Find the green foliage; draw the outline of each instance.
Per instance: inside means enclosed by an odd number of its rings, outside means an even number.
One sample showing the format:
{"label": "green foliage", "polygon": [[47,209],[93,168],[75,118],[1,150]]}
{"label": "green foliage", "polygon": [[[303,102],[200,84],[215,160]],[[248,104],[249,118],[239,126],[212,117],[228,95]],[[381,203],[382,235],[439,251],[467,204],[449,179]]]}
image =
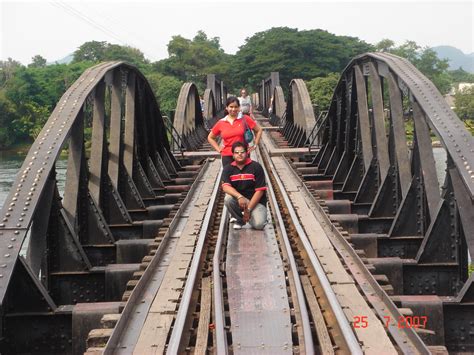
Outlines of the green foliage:
{"label": "green foliage", "polygon": [[288,87],[290,81],[295,78],[300,78],[304,80],[308,80],[318,77],[325,76],[332,72],[340,72],[354,56],[372,50],[372,46],[354,37],[338,36],[323,30],[315,30],[301,31],[286,27],[280,27],[257,33],[246,40],[246,42],[235,55],[235,61],[233,70],[234,78],[239,86],[250,86],[254,87],[272,71],[278,71],[280,75],[280,81],[283,88]]}
{"label": "green foliage", "polygon": [[45,58],[40,55],[34,55],[36,56],[32,57],[32,63],[28,65],[28,67],[35,68],[41,68],[45,67],[47,62]]}
{"label": "green foliage", "polygon": [[[88,63],[78,63],[73,65],[59,64],[42,67],[21,67],[17,68],[14,75],[8,80],[0,91],[0,121],[4,133],[0,133],[0,147],[7,147],[13,144],[22,141],[32,141],[38,134],[62,95],[69,87],[82,73],[89,65]],[[7,129],[8,134],[4,134]]]}
{"label": "green foliage", "polygon": [[469,119],[474,120],[474,87],[469,88],[465,88],[456,92],[454,97],[455,101],[455,108],[454,110],[460,119],[465,120]]}
{"label": "green foliage", "polygon": [[413,41],[408,41],[397,47],[394,46],[394,42],[388,39],[383,39],[375,45],[375,49],[382,51],[391,53],[407,59],[419,70],[430,79],[442,94],[446,94],[451,89],[452,79],[447,70],[449,66],[447,59],[440,59],[432,49],[421,47]]}
{"label": "green foliage", "polygon": [[154,63],[154,69],[158,72],[168,76],[172,76],[184,82],[194,82],[198,87],[200,93],[203,93],[205,86],[205,79],[207,74],[214,73],[224,80],[228,79],[226,76],[230,68],[230,56],[224,53],[220,45],[220,41],[218,37],[210,38],[202,31],[198,31],[197,35],[191,40],[185,38],[179,35],[173,36],[168,45],[169,58]]}
{"label": "green foliage", "polygon": [[13,60],[12,58],[8,58],[7,61],[0,61],[0,88],[4,86],[6,82],[12,78],[17,70],[23,67],[20,62]]}
{"label": "green foliage", "polygon": [[[392,40],[386,39],[373,46],[353,37],[337,36],[323,30],[300,31],[284,26],[257,33],[247,39],[235,55],[226,54],[222,48],[218,37],[209,38],[203,31],[199,31],[194,38],[188,39],[178,35],[172,37],[168,44],[169,57],[151,64],[139,49],[97,41],[86,42],[76,50],[71,64],[46,65],[46,60],[40,55],[34,56],[27,68],[11,58],[0,62],[0,149],[25,141],[30,141],[36,137],[62,95],[87,68],[102,61],[117,60],[124,61],[136,66],[148,79],[164,114],[169,115],[174,109],[183,82],[194,82],[202,95],[206,84],[206,74],[213,73],[225,82],[230,93],[237,93],[238,88],[247,87],[251,91],[272,71],[280,72],[281,85],[285,91],[291,79],[300,78],[306,80],[312,102],[319,105],[321,110],[327,109],[340,73],[354,56],[374,49],[393,53],[409,59],[444,93],[448,90],[452,82],[474,82],[474,75],[461,70],[447,72],[447,62],[439,59],[433,51],[421,48],[414,42],[409,41],[396,48]],[[459,104],[459,117],[472,117],[472,95],[460,92],[456,99]],[[86,137],[90,136],[90,126],[86,130]]]}
{"label": "green foliage", "polygon": [[147,78],[157,99],[159,103],[161,112],[170,117],[170,113],[176,109],[177,100],[182,86],[183,82],[171,76],[167,76],[157,73],[147,75]]}
{"label": "green foliage", "polygon": [[458,83],[463,82],[474,83],[474,74],[467,72],[461,68],[460,68],[456,70],[449,71],[449,74],[453,83]]}
{"label": "green foliage", "polygon": [[328,110],[331,102],[332,96],[336,87],[340,77],[339,73],[329,73],[327,76],[315,78],[307,82],[306,83],[307,87],[311,100],[314,105],[318,105],[320,111]]}
{"label": "green foliage", "polygon": [[100,42],[96,41],[91,41],[83,44],[74,52],[73,59],[73,63],[88,62],[96,63],[106,61],[116,61],[114,60],[123,61],[132,64],[142,69],[149,63],[145,58],[143,53],[138,49],[127,46],[123,46],[114,44],[110,44],[104,41]]}
{"label": "green foliage", "polygon": [[19,118],[12,103],[5,96],[4,90],[0,90],[0,149],[7,148],[15,143],[15,135],[12,134],[12,122]]}
{"label": "green foliage", "polygon": [[100,62],[105,60],[105,53],[108,43],[104,41],[100,42],[96,41],[89,41],[80,46],[73,54],[73,63],[82,62]]}

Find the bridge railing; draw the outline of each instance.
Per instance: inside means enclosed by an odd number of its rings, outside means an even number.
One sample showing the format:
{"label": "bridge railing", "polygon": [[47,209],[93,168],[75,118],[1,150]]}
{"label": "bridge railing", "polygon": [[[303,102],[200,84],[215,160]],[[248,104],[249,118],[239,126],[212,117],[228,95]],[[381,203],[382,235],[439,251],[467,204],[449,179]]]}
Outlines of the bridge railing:
{"label": "bridge railing", "polygon": [[184,156],[184,144],[180,135],[176,129],[174,128],[173,123],[168,116],[162,116],[168,135],[169,140],[170,138],[170,149],[173,154],[178,154],[182,156]]}
{"label": "bridge railing", "polygon": [[309,151],[311,153],[316,150],[320,149],[323,143],[323,134],[326,123],[328,116],[328,111],[320,111],[315,124],[307,139]]}
{"label": "bridge railing", "polygon": [[224,82],[218,79],[215,74],[207,74],[207,89],[210,89],[213,95],[214,101],[215,109],[217,113],[221,113],[225,108],[225,103],[227,99],[228,90]]}
{"label": "bridge railing", "polygon": [[[447,263],[458,265],[456,273],[451,275],[450,285],[433,284],[433,293],[448,294],[448,289],[460,289],[467,276],[467,250],[474,256],[474,139],[432,83],[405,59],[386,53],[370,53],[354,58],[345,69],[335,91],[323,129],[322,146],[313,161],[320,174],[331,178],[335,188],[346,196],[352,196],[355,206],[366,206],[369,218],[390,220],[390,227],[381,231],[391,238],[423,238],[420,246],[412,256],[418,264]],[[435,162],[432,145],[432,139],[439,141],[446,158],[446,165]],[[409,292],[417,292],[419,285],[413,284]],[[406,255],[407,251],[401,249],[396,252]]]}
{"label": "bridge railing", "polygon": [[213,91],[209,88],[205,90],[204,95],[204,109],[203,113],[204,123],[206,129],[209,130],[214,126],[218,119],[219,114],[214,96]]}
{"label": "bridge railing", "polygon": [[279,72],[271,72],[269,77],[263,80],[262,81],[258,88],[259,98],[257,109],[260,110],[265,117],[268,117],[268,110],[271,103],[271,99],[275,89],[275,87],[280,86]]}
{"label": "bridge railing", "polygon": [[[152,221],[145,225],[133,223],[129,210],[145,210],[148,204],[158,200],[166,191],[166,183],[177,176],[180,165],[171,153],[165,125],[152,90],[145,78],[135,67],[119,62],[107,62],[88,69],[64,94],[32,146],[24,162],[0,213],[0,306],[3,317],[3,329],[13,329],[12,323],[6,321],[9,314],[46,314],[57,311],[58,306],[83,302],[104,301],[105,295],[99,267],[115,262],[115,244],[117,235],[139,232],[141,238],[151,238],[161,225]],[[67,168],[64,193],[61,197],[57,176],[56,163],[62,152],[67,154]]]}
{"label": "bridge railing", "polygon": [[[182,149],[189,150],[196,150],[201,147],[206,138],[208,133],[204,119],[197,87],[192,83],[185,83],[182,87],[178,98],[173,125],[175,134],[177,134],[182,145]],[[208,109],[210,106],[209,101],[207,105]],[[209,100],[209,96],[205,98]]]}
{"label": "bridge railing", "polygon": [[308,146],[310,141],[310,137],[316,124],[316,121],[313,108],[306,85],[302,79],[295,79],[291,81],[289,91],[286,107],[285,119],[284,124],[282,129],[282,133],[288,141],[291,146],[298,147]]}
{"label": "bridge railing", "polygon": [[275,86],[274,90],[272,95],[273,99],[270,106],[271,110],[269,110],[269,121],[272,125],[277,126],[284,127],[286,117],[285,113],[286,109],[286,104],[284,96],[283,89],[279,86]]}

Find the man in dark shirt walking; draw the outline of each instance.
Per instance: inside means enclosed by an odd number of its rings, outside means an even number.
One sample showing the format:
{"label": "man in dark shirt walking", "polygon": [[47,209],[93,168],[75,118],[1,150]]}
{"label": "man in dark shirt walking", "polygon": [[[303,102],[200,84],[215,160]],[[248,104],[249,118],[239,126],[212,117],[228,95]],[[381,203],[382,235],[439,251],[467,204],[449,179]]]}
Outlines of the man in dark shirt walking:
{"label": "man in dark shirt walking", "polygon": [[241,142],[235,142],[232,146],[233,162],[224,168],[222,176],[222,186],[223,190],[226,194],[224,202],[231,216],[237,220],[234,224],[234,229],[239,229],[249,221],[252,228],[260,230],[263,229],[267,221],[266,196],[266,191],[265,176],[262,166],[257,162],[251,160],[248,156],[247,145]]}

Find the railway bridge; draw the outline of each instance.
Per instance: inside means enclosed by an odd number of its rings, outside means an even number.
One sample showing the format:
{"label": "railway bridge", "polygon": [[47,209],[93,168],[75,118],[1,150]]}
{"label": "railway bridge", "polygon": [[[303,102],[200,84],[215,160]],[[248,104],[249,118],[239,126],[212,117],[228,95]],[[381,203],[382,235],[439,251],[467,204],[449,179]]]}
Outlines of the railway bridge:
{"label": "railway bridge", "polygon": [[[263,231],[231,228],[220,185],[221,162],[206,140],[208,131],[222,115],[228,89],[215,75],[208,75],[202,111],[197,87],[193,82],[182,85],[173,119],[163,116],[146,78],[134,67],[122,62],[105,62],[89,69],[65,92],[30,150],[0,213],[0,353],[63,354],[137,354],[218,353],[319,354],[474,353],[474,276],[469,273],[470,255],[474,254],[474,139],[431,82],[406,60],[386,53],[367,53],[354,58],[342,72],[328,111],[320,112],[312,106],[304,80],[294,79],[287,88],[281,88],[278,73],[269,73],[253,96],[264,137],[251,157],[263,165],[268,186],[268,222]],[[67,156],[66,180],[58,179],[56,163],[60,156]],[[435,159],[431,141],[439,141],[443,159]]]}

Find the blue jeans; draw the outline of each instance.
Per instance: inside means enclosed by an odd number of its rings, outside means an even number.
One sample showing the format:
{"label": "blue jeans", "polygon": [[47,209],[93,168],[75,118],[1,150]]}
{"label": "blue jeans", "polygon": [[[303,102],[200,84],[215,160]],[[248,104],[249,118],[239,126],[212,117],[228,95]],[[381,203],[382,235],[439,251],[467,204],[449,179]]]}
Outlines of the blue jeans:
{"label": "blue jeans", "polygon": [[[267,208],[262,203],[258,203],[251,212],[250,223],[251,227],[258,230],[262,230],[267,222]],[[244,225],[242,217],[243,215],[237,199],[228,194],[225,195],[224,203],[232,217],[236,218],[238,224]]]}

